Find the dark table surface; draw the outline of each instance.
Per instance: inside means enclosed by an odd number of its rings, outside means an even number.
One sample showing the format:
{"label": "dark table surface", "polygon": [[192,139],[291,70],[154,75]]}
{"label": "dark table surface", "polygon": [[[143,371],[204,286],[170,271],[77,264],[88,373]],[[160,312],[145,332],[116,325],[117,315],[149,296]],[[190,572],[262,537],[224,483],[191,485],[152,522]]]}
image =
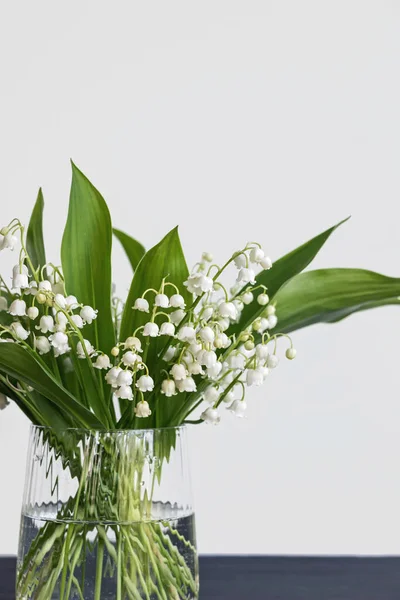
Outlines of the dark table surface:
{"label": "dark table surface", "polygon": [[[368,600],[400,600],[400,558],[391,557],[373,558],[333,558],[233,556],[200,557],[201,583],[200,600]],[[0,600],[15,600],[14,590],[15,558],[0,558]]]}

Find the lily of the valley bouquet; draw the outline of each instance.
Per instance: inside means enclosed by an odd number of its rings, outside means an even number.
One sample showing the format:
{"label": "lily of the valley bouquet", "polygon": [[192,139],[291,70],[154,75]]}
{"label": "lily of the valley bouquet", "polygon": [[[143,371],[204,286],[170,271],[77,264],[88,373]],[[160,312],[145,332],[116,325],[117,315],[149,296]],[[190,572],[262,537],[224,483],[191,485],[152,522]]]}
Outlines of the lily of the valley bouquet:
{"label": "lily of the valley bouquet", "polygon": [[[16,258],[12,274],[3,273],[0,279],[0,407],[13,401],[33,423],[30,457],[36,461],[29,475],[24,503],[17,588],[18,598],[48,600],[52,598],[136,598],[196,598],[198,591],[196,552],[193,528],[179,528],[179,516],[156,510],[155,494],[163,487],[184,424],[217,424],[228,413],[244,417],[249,388],[262,385],[283,358],[294,359],[297,354],[289,333],[317,322],[335,322],[357,311],[398,302],[400,280],[358,269],[329,269],[303,272],[337,226],[332,227],[273,263],[259,242],[240,243],[221,266],[207,250],[192,269],[188,270],[176,228],[146,253],[141,244],[113,227],[105,200],[74,164],[69,212],[61,249],[61,265],[46,258],[42,234],[43,196],[39,195],[27,230],[17,218],[1,228],[0,249],[14,251]],[[111,266],[112,233],[120,240],[135,271],[127,299],[122,300],[113,293]],[[42,493],[35,489],[39,466],[43,469]]]}

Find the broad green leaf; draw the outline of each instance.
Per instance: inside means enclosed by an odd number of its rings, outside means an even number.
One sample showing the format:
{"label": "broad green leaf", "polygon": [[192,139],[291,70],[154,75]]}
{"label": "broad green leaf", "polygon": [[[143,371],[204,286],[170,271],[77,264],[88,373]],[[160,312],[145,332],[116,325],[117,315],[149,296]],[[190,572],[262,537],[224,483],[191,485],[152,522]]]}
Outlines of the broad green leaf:
{"label": "broad green leaf", "polygon": [[325,269],[306,272],[296,276],[280,289],[273,299],[276,304],[278,320],[277,331],[287,333],[317,323],[338,321],[356,312],[380,306],[400,303],[400,278],[392,278],[370,271],[358,269]]}
{"label": "broad green leaf", "polygon": [[[122,320],[120,338],[123,340],[132,335],[135,329],[149,321],[149,314],[132,309],[135,300],[143,294],[149,288],[159,289],[164,277],[169,282],[175,284],[179,289],[186,302],[190,304],[192,299],[183,283],[187,278],[189,274],[178,233],[178,228],[174,228],[155,246],[146,253],[138,265],[129,292]],[[169,295],[175,293],[172,287],[166,288]],[[152,295],[147,298],[152,301]]]}
{"label": "broad green leaf", "polygon": [[120,242],[123,247],[131,265],[134,272],[145,253],[145,248],[137,241],[125,233],[119,230],[114,228],[113,231],[114,234]]}
{"label": "broad green leaf", "polygon": [[45,250],[43,238],[43,216],[44,202],[42,190],[40,188],[39,190],[37,198],[31,217],[27,231],[27,251],[35,269],[44,266],[46,262]]}
{"label": "broad green leaf", "polygon": [[[183,284],[189,274],[179,237],[177,227],[164,237],[161,242],[147,252],[139,263],[134,276],[124,311],[121,327],[120,339],[124,340],[129,336],[133,334],[136,329],[149,321],[149,314],[132,309],[135,300],[143,294],[149,288],[159,289],[164,278],[169,282],[177,285],[188,306],[194,300]],[[149,345],[145,347],[143,358],[149,367],[152,377],[157,381],[164,365],[162,361],[157,355],[168,343],[168,339],[164,337],[146,340]],[[135,427],[152,427],[156,424],[156,412],[152,403],[153,414],[150,421],[136,418]],[[169,403],[163,403],[155,399],[161,410],[172,410],[176,401],[183,401],[177,398],[169,398]],[[165,291],[169,296],[176,292],[172,287],[167,287]],[[154,299],[154,293],[149,293],[147,298],[151,304]],[[125,403],[121,403],[123,411],[127,410]],[[158,324],[166,319],[157,319]],[[162,423],[169,422],[161,417]],[[157,419],[161,418],[159,413]]]}
{"label": "broad green leaf", "polygon": [[[341,225],[349,219],[347,218],[295,249],[275,262],[271,270],[266,271],[262,271],[256,276],[257,285],[265,285],[268,289],[268,294],[271,299],[283,285],[294,276],[302,272],[312,261],[333,232]],[[240,332],[248,327],[257,318],[262,314],[264,307],[260,306],[255,302],[244,307],[239,323],[233,325],[229,330],[229,335]]]}
{"label": "broad green leaf", "polygon": [[35,356],[34,353],[27,350],[16,343],[5,342],[0,345],[0,371],[32,387],[40,394],[52,402],[66,415],[72,415],[79,426],[97,429],[102,429],[103,425],[92,413],[76,401],[72,395],[56,381],[54,377]]}
{"label": "broad green leaf", "polygon": [[67,294],[74,294],[82,304],[88,305],[98,310],[98,317],[91,326],[85,326],[85,337],[91,341],[96,349],[109,353],[115,342],[111,305],[111,256],[112,234],[111,220],[108,208],[102,196],[79,169],[72,162],[72,181],[68,217],[62,242],[62,264]]}

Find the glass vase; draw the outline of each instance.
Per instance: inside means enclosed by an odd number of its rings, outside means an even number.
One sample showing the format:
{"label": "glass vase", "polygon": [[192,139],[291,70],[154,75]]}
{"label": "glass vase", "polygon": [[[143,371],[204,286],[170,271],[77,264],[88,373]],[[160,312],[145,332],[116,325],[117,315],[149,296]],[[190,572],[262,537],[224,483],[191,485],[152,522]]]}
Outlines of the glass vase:
{"label": "glass vase", "polygon": [[31,426],[21,524],[17,571],[17,600],[142,600],[198,599],[198,563],[185,427],[145,430],[97,432],[73,429],[59,432],[49,428]]}

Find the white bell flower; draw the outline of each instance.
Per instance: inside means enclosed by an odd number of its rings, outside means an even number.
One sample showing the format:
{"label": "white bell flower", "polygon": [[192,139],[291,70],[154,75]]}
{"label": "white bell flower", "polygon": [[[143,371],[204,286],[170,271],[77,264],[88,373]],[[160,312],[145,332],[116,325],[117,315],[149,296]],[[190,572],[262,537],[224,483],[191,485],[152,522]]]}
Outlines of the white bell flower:
{"label": "white bell flower", "polygon": [[211,405],[214,405],[218,400],[220,396],[220,392],[213,386],[208,386],[205,390],[203,394],[203,400],[207,403]]}
{"label": "white bell flower", "polygon": [[260,263],[260,261],[264,258],[265,254],[263,250],[258,247],[254,247],[250,252],[250,261],[253,263]]}
{"label": "white bell flower", "polygon": [[228,348],[231,344],[231,342],[230,338],[223,332],[218,334],[215,338],[214,342],[214,346],[219,349],[224,349]]}
{"label": "white bell flower", "polygon": [[37,307],[33,306],[32,306],[27,309],[27,315],[31,320],[35,320],[37,318],[39,314],[39,310]]}
{"label": "white bell flower", "polygon": [[118,387],[119,386],[124,386],[122,385],[131,386],[133,382],[133,376],[131,371],[125,370],[121,370],[118,375],[117,380]]}
{"label": "white bell flower", "polygon": [[258,331],[261,335],[263,333],[270,328],[270,324],[269,319],[263,317],[259,319],[259,324]]}
{"label": "white bell flower", "polygon": [[26,305],[25,301],[18,299],[12,302],[8,311],[8,313],[14,316],[26,316]]}
{"label": "white bell flower", "polygon": [[249,283],[254,284],[256,283],[255,278],[255,274],[253,270],[249,268],[242,267],[239,272],[238,274],[237,281],[243,284],[245,284]]}
{"label": "white bell flower", "polygon": [[170,297],[170,306],[174,308],[185,308],[185,301],[182,295],[179,294],[175,294]]}
{"label": "white bell flower", "polygon": [[41,356],[42,355],[47,354],[51,349],[51,345],[47,337],[43,336],[40,336],[35,339],[35,348]]}
{"label": "white bell flower", "polygon": [[296,356],[297,352],[295,348],[291,347],[286,350],[286,356],[289,360],[293,360]]}
{"label": "white bell flower", "polygon": [[240,400],[236,399],[228,409],[230,411],[236,416],[240,418],[243,418],[245,414],[247,408],[247,404],[244,400]]}
{"label": "white bell flower", "polygon": [[215,334],[212,328],[208,326],[204,327],[200,330],[200,337],[204,343],[213,343],[215,339]]}
{"label": "white bell flower", "polygon": [[203,365],[208,368],[209,368],[216,364],[217,360],[217,356],[215,352],[211,350],[210,351],[204,350],[198,354],[198,361]]}
{"label": "white bell flower", "polygon": [[208,368],[207,369],[207,376],[212,380],[216,380],[220,374],[222,369],[222,364],[221,362],[217,362],[212,366]]}
{"label": "white bell flower", "polygon": [[48,315],[43,315],[40,320],[39,325],[37,328],[38,329],[44,334],[55,331],[54,330],[54,320],[52,316]]}
{"label": "white bell flower", "polygon": [[36,295],[38,291],[38,285],[36,281],[31,281],[29,287],[29,288],[24,290],[24,293],[29,295],[36,296]]}
{"label": "white bell flower", "polygon": [[219,313],[223,318],[236,319],[238,315],[237,309],[233,303],[234,302],[223,302],[219,305],[218,309]]}
{"label": "white bell flower", "polygon": [[196,391],[197,388],[194,379],[191,377],[187,377],[187,378],[177,381],[176,384],[177,387],[180,392],[188,392],[188,393]]}
{"label": "white bell flower", "polygon": [[142,375],[138,380],[136,384],[136,386],[141,392],[153,391],[154,387],[154,381],[151,376],[146,375]]}
{"label": "white bell flower", "polygon": [[7,398],[4,394],[0,393],[0,410],[4,410],[9,404],[9,402]]}
{"label": "white bell flower", "polygon": [[246,258],[244,254],[239,254],[239,255],[235,257],[234,262],[235,266],[239,269],[240,269],[246,266]]}
{"label": "white bell flower", "polygon": [[163,360],[166,362],[170,362],[176,356],[177,352],[177,348],[173,346],[169,346],[171,347],[168,347],[163,357]]}
{"label": "white bell flower", "polygon": [[207,321],[212,317],[214,313],[214,308],[211,306],[207,306],[203,311],[201,315],[201,320],[206,321]]}
{"label": "white bell flower", "polygon": [[47,280],[42,280],[44,281],[39,282],[39,290],[46,291],[52,291],[52,286],[51,282]]}
{"label": "white bell flower", "polygon": [[139,310],[137,311],[149,313],[149,305],[148,301],[144,298],[137,298],[135,301],[133,308],[135,310]]}
{"label": "white bell flower", "polygon": [[212,291],[214,286],[214,282],[213,279],[207,276],[202,273],[196,273],[189,276],[187,281],[183,283],[187,288],[190,293],[200,296],[204,293]]}
{"label": "white bell flower", "polygon": [[269,352],[268,346],[263,344],[258,344],[256,347],[256,355],[260,360],[264,360],[268,358]]}
{"label": "white bell flower", "polygon": [[263,385],[262,384],[264,380],[263,373],[261,370],[257,369],[248,369],[246,375],[246,382],[248,386],[250,386],[254,385],[258,387],[258,386]]}
{"label": "white bell flower", "polygon": [[124,344],[125,348],[134,350],[137,352],[142,352],[142,347],[140,339],[136,337],[132,336],[131,336],[126,339]]}
{"label": "white bell flower", "polygon": [[14,235],[10,233],[5,234],[4,236],[0,235],[0,251],[6,249],[14,250],[16,246],[18,243],[18,238]]}
{"label": "white bell flower", "polygon": [[204,372],[201,365],[196,361],[192,361],[194,362],[189,362],[187,366],[187,371],[188,369],[189,374],[194,375],[204,374]]}
{"label": "white bell flower", "polygon": [[114,394],[120,399],[133,400],[133,392],[132,388],[128,385],[121,385]]}
{"label": "white bell flower", "polygon": [[194,328],[192,326],[186,325],[181,328],[178,332],[177,336],[180,341],[187,342],[191,342],[196,339],[196,332]]}
{"label": "white bell flower", "polygon": [[230,368],[233,369],[237,369],[244,370],[246,361],[245,357],[241,354],[231,354],[227,359],[227,363]]}
{"label": "white bell flower", "polygon": [[143,331],[143,336],[150,337],[157,337],[159,333],[159,328],[157,324],[152,322],[149,322],[145,324]]}
{"label": "white bell flower", "polygon": [[10,327],[13,332],[17,338],[18,339],[23,341],[27,339],[29,336],[29,332],[23,327],[21,323],[17,322],[13,322]]}
{"label": "white bell flower", "polygon": [[268,304],[269,300],[269,296],[266,293],[262,293],[258,295],[257,300],[257,301],[260,306],[265,306]]}
{"label": "white bell flower", "polygon": [[29,271],[27,266],[25,264],[19,265],[21,264],[18,264],[13,267],[13,277],[14,277],[19,274],[22,274],[29,275]]}
{"label": "white bell flower", "polygon": [[114,388],[118,387],[118,383],[117,383],[119,375],[122,371],[121,367],[115,366],[109,370],[105,376],[105,378],[106,382]]}
{"label": "white bell flower", "polygon": [[233,303],[238,313],[238,314],[242,312],[244,308],[244,304],[241,299],[238,298],[234,300],[233,299]]}
{"label": "white bell flower", "polygon": [[94,368],[101,370],[102,369],[109,369],[111,366],[111,364],[109,356],[104,354],[100,354],[97,358],[95,362],[93,364]]}
{"label": "white bell flower", "polygon": [[122,361],[125,366],[130,366],[134,365],[139,362],[141,362],[141,357],[137,354],[131,351],[127,351],[122,357]]}
{"label": "white bell flower", "polygon": [[259,263],[261,267],[265,270],[267,270],[271,269],[273,265],[272,260],[268,257],[266,256],[262,259],[261,259]]}
{"label": "white bell flower", "polygon": [[55,356],[59,356],[67,353],[70,349],[68,342],[68,337],[65,333],[61,332],[56,332],[49,337],[51,344],[54,349]]}
{"label": "white bell flower", "polygon": [[252,292],[248,291],[242,295],[242,302],[246,305],[248,305],[252,303],[254,299]]}
{"label": "white bell flower", "polygon": [[172,367],[170,372],[175,381],[179,381],[185,379],[187,375],[186,369],[184,365],[182,364],[174,364]]}
{"label": "white bell flower", "polygon": [[192,341],[188,347],[188,350],[192,355],[196,357],[202,350],[203,349],[202,344],[196,341]]}
{"label": "white bell flower", "polygon": [[18,273],[13,276],[12,284],[12,288],[15,289],[26,289],[30,287],[29,284],[28,275],[27,275],[23,273]]}
{"label": "white bell flower", "polygon": [[75,326],[76,327],[79,329],[81,329],[84,327],[84,323],[82,317],[79,315],[71,315],[71,320]]}
{"label": "white bell flower", "polygon": [[217,322],[221,331],[225,331],[229,328],[230,324],[230,320],[226,318],[219,318]]}
{"label": "white bell flower", "polygon": [[67,327],[68,321],[68,319],[66,315],[62,312],[58,312],[56,315],[55,320],[55,330],[57,331],[61,331],[65,332]]}
{"label": "white bell flower", "polygon": [[181,309],[177,309],[179,310],[174,311],[169,315],[170,317],[171,322],[175,325],[179,325],[179,324],[185,316],[185,311]]}
{"label": "white bell flower", "polygon": [[263,381],[265,381],[269,373],[269,369],[268,368],[263,366],[260,366],[256,368],[260,371],[263,377]]}
{"label": "white bell flower", "polygon": [[269,355],[267,359],[267,366],[269,369],[273,369],[277,367],[279,362],[279,361],[278,357],[274,354],[273,355]]}
{"label": "white bell flower", "polygon": [[175,382],[173,380],[167,379],[162,382],[161,387],[161,393],[165,395],[167,397],[171,397],[177,394]]}
{"label": "white bell flower", "polygon": [[160,329],[160,335],[174,336],[175,334],[175,326],[172,324],[174,323],[167,322],[163,322]]}
{"label": "white bell flower", "polygon": [[169,299],[167,295],[165,294],[157,294],[155,297],[155,303],[154,301],[155,306],[162,308],[168,308],[169,306]]}
{"label": "white bell flower", "polygon": [[85,323],[90,324],[97,318],[98,310],[96,310],[89,306],[85,306],[81,309],[80,314],[81,317]]}
{"label": "white bell flower", "polygon": [[72,295],[70,295],[65,298],[65,308],[68,310],[72,310],[76,309],[79,305],[79,304],[76,297]]}
{"label": "white bell flower", "polygon": [[136,417],[141,418],[145,418],[151,415],[153,413],[152,412],[147,401],[141,401],[135,406],[134,410]]}
{"label": "white bell flower", "polygon": [[208,407],[200,416],[200,418],[208,424],[216,425],[220,423],[220,418],[218,410],[211,407]]}
{"label": "white bell flower", "polygon": [[4,296],[0,296],[0,312],[3,312],[8,310],[8,304],[7,300]]}
{"label": "white bell flower", "polygon": [[273,314],[268,317],[269,328],[273,329],[277,325],[278,321],[276,314]]}
{"label": "white bell flower", "polygon": [[87,340],[83,340],[84,344],[84,348],[80,340],[78,343],[76,349],[78,357],[82,359],[86,358],[86,353],[90,357],[95,355],[96,354],[95,349],[91,343]]}

